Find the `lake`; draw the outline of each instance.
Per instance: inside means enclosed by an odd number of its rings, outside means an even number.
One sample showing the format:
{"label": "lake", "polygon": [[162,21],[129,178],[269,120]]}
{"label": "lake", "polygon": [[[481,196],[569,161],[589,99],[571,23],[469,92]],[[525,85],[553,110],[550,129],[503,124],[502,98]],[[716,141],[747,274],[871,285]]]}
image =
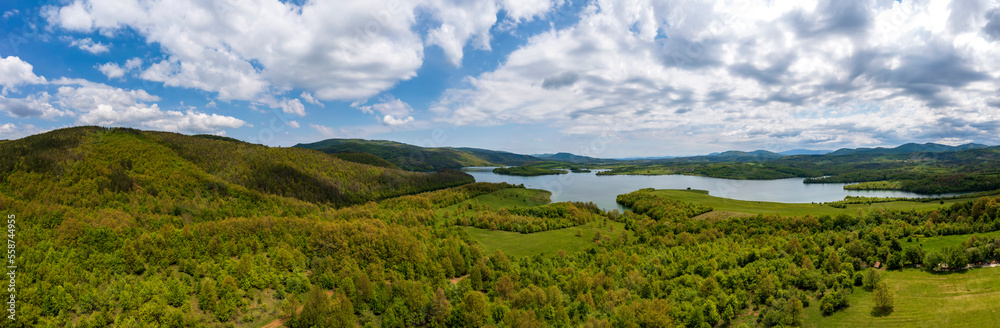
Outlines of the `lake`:
{"label": "lake", "polygon": [[638,176],[628,175],[596,176],[597,169],[590,173],[575,173],[526,177],[494,174],[491,167],[469,167],[461,169],[475,178],[477,182],[505,182],[513,184],[523,184],[528,188],[552,191],[551,201],[555,202],[572,201],[593,202],[603,209],[625,209],[614,201],[618,195],[645,188],[666,189],[682,189],[689,188],[709,191],[709,195],[740,200],[797,203],[827,202],[841,200],[846,196],[893,197],[926,197],[949,196],[956,194],[934,195],[924,195],[900,191],[851,191],[843,189],[844,183],[816,184],[804,184],[802,178],[796,178],[769,180],[739,180],[680,175]]}

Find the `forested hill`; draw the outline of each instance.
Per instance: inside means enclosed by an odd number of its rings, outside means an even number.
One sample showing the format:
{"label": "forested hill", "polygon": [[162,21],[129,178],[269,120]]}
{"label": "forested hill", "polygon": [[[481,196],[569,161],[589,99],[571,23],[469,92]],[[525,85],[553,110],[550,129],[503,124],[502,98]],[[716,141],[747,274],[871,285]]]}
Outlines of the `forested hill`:
{"label": "forested hill", "polygon": [[734,151],[730,151],[702,156],[683,157],[659,160],[665,162],[750,162],[758,162],[774,160],[784,157],[785,155],[763,150],[757,150],[752,152]]}
{"label": "forested hill", "polygon": [[61,204],[99,204],[132,203],[155,197],[165,206],[172,206],[182,211],[192,199],[231,205],[249,200],[284,202],[297,200],[318,204],[343,206],[464,184],[475,181],[470,175],[451,170],[429,174],[390,169],[341,160],[323,153],[299,148],[274,148],[211,136],[195,136],[121,128],[73,127],[0,143],[0,182],[24,198]]}
{"label": "forested hill", "polygon": [[356,152],[372,154],[404,169],[414,171],[434,171],[447,168],[457,168],[471,166],[519,165],[542,160],[535,157],[506,152],[472,148],[450,148],[446,147],[434,148],[427,148],[398,142],[381,140],[347,139],[328,139],[319,142],[295,145],[295,147],[317,150],[333,154],[347,152]]}
{"label": "forested hill", "polygon": [[917,143],[908,143],[892,148],[886,148],[880,147],[872,148],[840,149],[828,154],[833,155],[866,154],[893,154],[923,152],[949,152],[983,148],[988,148],[988,145],[969,143],[957,146],[951,146],[933,143],[915,144]]}
{"label": "forested hill", "polygon": [[561,153],[550,154],[546,154],[534,155],[537,157],[552,161],[561,161],[566,162],[583,164],[602,163],[609,163],[619,161],[614,159],[609,159],[597,158],[585,156],[577,155],[571,153],[559,152]]}

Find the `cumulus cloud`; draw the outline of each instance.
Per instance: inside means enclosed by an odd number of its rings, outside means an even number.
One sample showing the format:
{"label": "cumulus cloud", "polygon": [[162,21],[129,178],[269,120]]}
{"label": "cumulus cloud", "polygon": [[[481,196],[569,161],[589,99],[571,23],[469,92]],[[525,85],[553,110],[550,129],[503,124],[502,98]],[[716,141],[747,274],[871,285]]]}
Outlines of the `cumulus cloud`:
{"label": "cumulus cloud", "polygon": [[124,64],[124,69],[130,71],[135,70],[141,68],[143,62],[141,58],[135,57],[126,61],[125,66]]}
{"label": "cumulus cloud", "polygon": [[302,92],[300,96],[300,97],[308,103],[316,105],[323,107],[325,107],[325,105],[313,96],[311,93],[307,92]]}
{"label": "cumulus cloud", "polygon": [[12,117],[20,118],[33,117],[38,117],[46,119],[51,119],[56,117],[69,116],[73,114],[69,111],[64,111],[56,109],[50,104],[51,96],[46,91],[41,93],[30,95],[24,98],[9,98],[0,96],[0,111],[6,111]]}
{"label": "cumulus cloud", "polygon": [[516,123],[545,123],[567,134],[603,135],[611,131],[625,138],[654,138],[722,145],[815,144],[821,147],[853,146],[924,140],[945,140],[954,134],[969,139],[998,142],[999,127],[981,122],[947,122],[948,117],[993,117],[995,109],[1000,50],[993,42],[1000,33],[1000,18],[995,4],[934,2],[784,1],[726,1],[724,6],[714,1],[643,0],[629,3],[598,0],[588,4],[575,25],[546,31],[529,38],[527,44],[511,53],[496,69],[466,78],[464,86],[447,89],[430,108],[438,121],[461,125],[486,125]]}
{"label": "cumulus cloud", "polygon": [[383,124],[388,126],[395,127],[405,125],[414,121],[414,119],[411,115],[404,118],[397,119],[391,115],[385,115],[382,120]]}
{"label": "cumulus cloud", "polygon": [[[224,1],[167,0],[73,0],[60,6],[46,6],[42,14],[53,25],[67,30],[115,35],[127,29],[144,37],[148,43],[159,45],[167,57],[146,69],[140,77],[168,85],[217,92],[221,99],[253,100],[269,90],[305,89],[321,100],[355,100],[370,97],[390,88],[400,81],[411,79],[422,64],[425,45],[440,46],[454,65],[460,65],[464,46],[468,44],[477,49],[490,49],[490,31],[500,10],[507,10],[511,17],[520,21],[543,14],[553,5],[546,1],[506,1],[503,5],[491,0],[465,1],[431,0],[405,1],[388,0],[335,2],[325,1],[310,1],[303,4],[276,0]],[[417,20],[432,22],[428,27]],[[426,39],[421,33],[426,28]]]}
{"label": "cumulus cloud", "polygon": [[412,112],[412,107],[408,104],[391,96],[386,96],[381,99],[381,101],[372,105],[361,105],[357,102],[351,105],[365,112],[371,114],[377,113],[385,115],[404,116]]}
{"label": "cumulus cloud", "polygon": [[126,73],[138,70],[142,65],[142,59],[136,57],[126,61],[125,66],[120,66],[116,63],[111,62],[95,66],[96,68],[110,79],[122,79]]}
{"label": "cumulus cloud", "polygon": [[5,124],[0,124],[0,139],[18,139],[27,136],[42,133],[47,131],[31,124],[3,123]]}
{"label": "cumulus cloud", "polygon": [[99,65],[98,64],[97,68],[101,73],[107,76],[109,80],[114,79],[122,78],[125,74],[125,69],[119,66],[115,63],[109,63],[111,62]]}
{"label": "cumulus cloud", "polygon": [[70,42],[70,46],[77,47],[82,50],[86,51],[92,54],[98,54],[105,53],[110,51],[110,47],[100,42],[94,42],[91,38],[77,39],[72,38],[68,37],[64,37],[63,40]]}
{"label": "cumulus cloud", "polygon": [[38,84],[47,82],[45,78],[38,76],[33,73],[33,66],[26,62],[15,56],[4,57],[0,56],[0,84],[3,88],[2,94],[6,94],[8,90],[24,84]]}
{"label": "cumulus cloud", "polygon": [[277,99],[273,97],[265,97],[258,100],[257,102],[268,106],[274,109],[281,109],[284,114],[292,114],[300,116],[305,116],[306,114],[304,105],[297,99],[289,99],[287,98]]}
{"label": "cumulus cloud", "polygon": [[[50,82],[59,87],[49,106],[72,110],[77,118],[76,123],[82,125],[131,126],[159,130],[196,133],[214,133],[226,128],[236,128],[244,126],[245,122],[237,118],[215,114],[203,113],[191,108],[181,111],[161,110],[156,102],[160,100],[159,96],[152,95],[143,90],[126,90],[84,80],[63,78]],[[48,95],[44,93],[36,99],[49,101]]]}

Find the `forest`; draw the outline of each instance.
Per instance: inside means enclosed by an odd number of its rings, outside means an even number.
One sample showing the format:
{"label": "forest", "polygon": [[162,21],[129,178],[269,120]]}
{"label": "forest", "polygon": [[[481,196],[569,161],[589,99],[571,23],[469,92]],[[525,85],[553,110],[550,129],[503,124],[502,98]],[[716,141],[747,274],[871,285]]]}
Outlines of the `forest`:
{"label": "forest", "polygon": [[[538,203],[521,199],[523,186],[474,182],[460,171],[418,173],[342,160],[323,152],[299,148],[273,148],[230,140],[139,130],[79,126],[0,143],[0,216],[17,215],[17,319],[4,321],[3,327],[214,327],[282,325],[289,327],[564,327],[648,327],[803,326],[813,310],[821,316],[839,315],[859,306],[856,295],[878,295],[870,312],[894,318],[892,298],[903,298],[883,275],[910,270],[944,275],[976,263],[1000,259],[1000,237],[985,234],[1000,230],[1000,196],[957,199],[929,210],[871,208],[852,215],[737,215],[705,219],[717,209],[709,205],[680,201],[646,188],[617,197],[630,210],[603,210],[589,203]],[[528,256],[510,256],[501,249],[488,251],[464,230],[470,228],[531,234],[570,228],[587,247],[574,253],[557,249]],[[930,249],[930,239],[960,237],[961,241]],[[506,204],[479,202],[489,196]]]}
{"label": "forest", "polygon": [[526,166],[506,167],[499,167],[492,170],[493,173],[505,175],[524,176],[555,175],[566,174],[570,172],[565,170],[538,167],[538,166],[524,165]]}
{"label": "forest", "polygon": [[473,166],[521,165],[542,160],[531,156],[491,150],[472,148],[422,147],[393,141],[379,140],[347,139],[328,139],[319,142],[295,145],[294,147],[317,150],[336,155],[346,153],[367,153],[383,159],[403,169],[414,171],[436,171],[447,168],[456,169],[462,167]]}

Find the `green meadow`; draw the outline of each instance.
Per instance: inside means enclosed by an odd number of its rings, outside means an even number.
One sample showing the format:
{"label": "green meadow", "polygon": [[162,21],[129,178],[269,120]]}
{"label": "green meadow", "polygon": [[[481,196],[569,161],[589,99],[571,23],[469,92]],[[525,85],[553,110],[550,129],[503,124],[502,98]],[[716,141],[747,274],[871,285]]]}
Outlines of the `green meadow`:
{"label": "green meadow", "polygon": [[550,203],[551,192],[543,190],[519,188],[507,188],[491,193],[477,196],[467,200],[435,211],[438,216],[442,215],[446,212],[454,213],[460,206],[465,206],[468,204],[488,206],[495,209],[515,207],[527,207],[545,205]]}
{"label": "green meadow", "polygon": [[1000,231],[992,231],[994,232],[970,234],[929,237],[919,238],[912,238],[911,241],[902,240],[900,244],[904,247],[912,245],[917,245],[929,252],[934,251],[940,251],[946,247],[962,244],[974,235],[978,238],[982,238],[991,239],[1000,237]]}
{"label": "green meadow", "polygon": [[[607,221],[606,226],[602,228],[603,222],[596,221],[581,226],[526,234],[503,231],[494,231],[469,227],[458,227],[463,230],[473,239],[479,242],[488,254],[498,249],[502,251],[509,256],[514,257],[557,254],[561,250],[568,254],[585,250],[595,245],[593,238],[598,231],[604,236],[618,239],[624,230],[630,239],[633,233],[624,229],[624,224],[611,221]],[[576,235],[582,231],[582,237]]]}
{"label": "green meadow", "polygon": [[[510,256],[514,257],[557,254],[560,250],[569,253],[585,250],[595,245],[593,238],[599,230],[604,237],[619,238],[624,229],[624,224],[611,221],[595,221],[580,226],[526,234],[514,232],[482,229],[471,227],[457,227],[468,234],[470,238],[479,242],[489,254],[498,249]],[[469,203],[497,208],[524,207],[549,204],[551,193],[544,190],[517,188],[509,188],[472,198],[466,201],[438,210],[439,215],[447,211],[453,212],[460,206],[464,206]],[[629,237],[633,236],[630,231],[626,231]],[[579,232],[583,236],[576,236]]]}
{"label": "green meadow", "polygon": [[1000,268],[981,268],[949,273],[930,273],[916,269],[883,272],[884,278],[894,292],[894,311],[887,316],[877,317],[871,315],[872,303],[871,293],[857,287],[849,297],[850,307],[829,316],[823,316],[819,310],[818,301],[813,301],[805,311],[804,327],[996,327],[1000,321]]}

